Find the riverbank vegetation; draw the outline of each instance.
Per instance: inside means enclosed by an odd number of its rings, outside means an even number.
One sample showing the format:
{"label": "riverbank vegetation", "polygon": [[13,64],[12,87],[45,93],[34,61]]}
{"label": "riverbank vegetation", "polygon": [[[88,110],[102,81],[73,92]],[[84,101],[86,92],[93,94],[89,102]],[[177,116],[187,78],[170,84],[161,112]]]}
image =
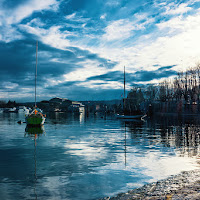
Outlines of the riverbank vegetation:
{"label": "riverbank vegetation", "polygon": [[[169,101],[176,101],[183,100],[188,103],[199,102],[200,98],[200,64],[197,64],[196,67],[190,68],[184,72],[185,71],[179,72],[178,71],[177,76],[172,79],[167,79],[162,82],[158,84],[152,85],[150,85],[143,89],[143,96],[144,98],[139,97],[137,102],[135,103],[140,103],[145,99],[151,101],[151,102],[156,101],[166,102]],[[141,93],[141,89],[139,88],[133,88],[129,93],[127,98],[132,97],[130,96],[135,96],[136,91],[138,91],[137,94]]]}

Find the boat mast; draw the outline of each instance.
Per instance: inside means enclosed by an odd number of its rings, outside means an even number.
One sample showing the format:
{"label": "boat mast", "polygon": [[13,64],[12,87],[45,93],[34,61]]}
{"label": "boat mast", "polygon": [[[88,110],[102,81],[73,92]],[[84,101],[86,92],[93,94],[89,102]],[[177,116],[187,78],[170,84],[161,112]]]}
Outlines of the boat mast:
{"label": "boat mast", "polygon": [[36,62],[35,75],[35,109],[36,107],[36,90],[37,76],[37,60],[38,46],[38,41],[36,41]]}
{"label": "boat mast", "polygon": [[124,94],[123,105],[123,109],[125,113],[125,94],[126,96],[125,91],[125,65],[124,67]]}
{"label": "boat mast", "polygon": [[125,98],[125,65],[124,67],[124,100]]}

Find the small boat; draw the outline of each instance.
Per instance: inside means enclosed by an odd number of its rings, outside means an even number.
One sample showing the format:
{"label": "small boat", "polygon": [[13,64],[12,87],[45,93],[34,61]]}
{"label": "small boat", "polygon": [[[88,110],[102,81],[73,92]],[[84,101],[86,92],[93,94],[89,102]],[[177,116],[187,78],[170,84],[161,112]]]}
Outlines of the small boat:
{"label": "small boat", "polygon": [[29,109],[24,106],[19,106],[17,110],[19,114],[20,113],[25,114],[29,114]]}
{"label": "small boat", "polygon": [[26,121],[27,125],[34,126],[39,126],[43,125],[45,121],[45,117],[42,113],[37,110],[37,108],[36,108],[26,117]]}
{"label": "small boat", "polygon": [[36,85],[37,81],[36,83],[37,77],[37,56],[38,46],[38,42],[36,42],[36,63],[35,78],[35,106],[32,112],[26,116],[25,120],[26,120],[27,125],[32,126],[40,126],[44,124],[45,120],[45,114],[44,116],[39,108],[37,108],[36,101]]}
{"label": "small boat", "polygon": [[145,115],[123,115],[117,114],[116,117],[118,119],[142,119],[147,116]]}
{"label": "small boat", "polygon": [[12,112],[16,113],[17,111],[16,107],[12,107],[14,108],[10,108],[8,111],[8,112]]}

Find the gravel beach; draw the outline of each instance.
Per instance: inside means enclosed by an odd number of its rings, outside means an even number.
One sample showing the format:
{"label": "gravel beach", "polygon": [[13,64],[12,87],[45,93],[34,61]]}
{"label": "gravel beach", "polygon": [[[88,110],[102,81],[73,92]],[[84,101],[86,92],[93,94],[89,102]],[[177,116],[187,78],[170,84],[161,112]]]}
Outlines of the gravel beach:
{"label": "gravel beach", "polygon": [[125,193],[120,194],[115,197],[106,197],[100,200],[200,200],[200,170],[193,170],[195,171],[183,172],[180,174],[174,176],[170,176],[169,178],[153,183],[145,185],[143,187],[132,190]]}

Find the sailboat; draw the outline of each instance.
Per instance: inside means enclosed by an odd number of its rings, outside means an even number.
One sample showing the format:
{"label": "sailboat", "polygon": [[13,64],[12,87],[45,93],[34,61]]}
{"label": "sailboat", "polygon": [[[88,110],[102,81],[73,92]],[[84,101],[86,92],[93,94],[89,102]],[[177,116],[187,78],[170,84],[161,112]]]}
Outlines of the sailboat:
{"label": "sailboat", "polygon": [[137,113],[133,114],[132,113],[128,115],[125,113],[126,108],[125,110],[126,101],[125,103],[126,99],[126,95],[125,91],[126,93],[125,85],[126,81],[125,70],[125,65],[124,67],[124,91],[123,106],[123,114],[118,114],[117,113],[116,118],[121,119],[131,119],[129,120],[134,119],[142,119],[147,115],[143,115],[142,113],[135,114]]}
{"label": "sailboat", "polygon": [[32,112],[26,116],[25,120],[26,120],[27,125],[32,126],[40,126],[44,124],[45,120],[45,116],[42,114],[40,109],[38,107],[37,109],[36,100],[36,92],[37,76],[37,62],[38,46],[38,42],[36,42],[36,62],[35,77],[35,104],[34,108]]}

